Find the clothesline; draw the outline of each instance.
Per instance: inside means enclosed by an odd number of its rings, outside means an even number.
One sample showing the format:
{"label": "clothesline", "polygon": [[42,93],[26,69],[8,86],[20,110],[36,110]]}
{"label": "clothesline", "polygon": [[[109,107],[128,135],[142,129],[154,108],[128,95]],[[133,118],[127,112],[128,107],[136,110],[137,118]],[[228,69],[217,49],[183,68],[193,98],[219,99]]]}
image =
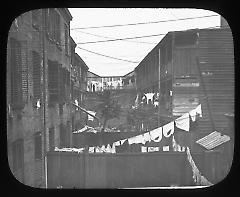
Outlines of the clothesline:
{"label": "clothesline", "polygon": [[[189,115],[188,115],[188,119],[186,119],[186,122],[182,122],[185,124],[179,124],[178,120],[179,121],[184,119],[179,119],[184,116],[185,114],[175,120],[176,121],[172,121],[166,124],[165,125],[152,130],[139,135],[124,139],[125,140],[118,140],[117,142],[113,142],[113,145],[115,146],[121,145],[127,140],[130,145],[133,144],[137,144],[141,143],[144,144],[147,142],[152,142],[150,141],[159,142],[161,141],[163,136],[167,138],[174,134],[174,126],[175,128],[174,122],[176,123],[176,126],[181,128],[182,129],[189,131],[189,120],[190,122]],[[197,108],[188,113],[185,113],[187,114],[193,113],[198,111],[201,115],[202,114],[201,110],[201,106],[200,104]],[[104,145],[103,145],[104,147],[106,146]],[[185,128],[186,127],[188,128]]]}

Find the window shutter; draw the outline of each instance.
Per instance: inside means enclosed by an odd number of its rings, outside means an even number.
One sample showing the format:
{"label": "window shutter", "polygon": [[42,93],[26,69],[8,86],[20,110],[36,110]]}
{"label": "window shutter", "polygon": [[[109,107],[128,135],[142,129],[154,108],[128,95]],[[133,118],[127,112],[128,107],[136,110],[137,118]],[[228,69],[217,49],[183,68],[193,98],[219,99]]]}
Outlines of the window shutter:
{"label": "window shutter", "polygon": [[62,66],[60,63],[59,68],[59,93],[60,103],[64,102],[66,98],[65,97],[65,79],[64,70],[66,69],[62,68]]}
{"label": "window shutter", "polygon": [[41,59],[39,53],[38,53],[34,51],[32,51],[32,58],[33,72],[32,76],[33,78],[33,97],[35,101],[39,99],[41,99]]}
{"label": "window shutter", "polygon": [[68,55],[69,54],[68,49],[69,51],[68,46],[69,46],[68,43],[69,35],[68,31],[68,27],[69,26],[65,25],[65,53]]}
{"label": "window shutter", "polygon": [[51,103],[58,102],[59,94],[59,73],[60,71],[58,63],[53,61],[48,60],[48,85],[49,99],[49,103]]}
{"label": "window shutter", "polygon": [[27,41],[22,41],[21,44],[22,45],[21,50],[21,76],[22,82],[21,80],[22,84],[21,82],[22,88],[22,97],[24,102],[25,100],[25,103],[28,99],[28,63],[27,46]]}
{"label": "window shutter", "polygon": [[22,103],[21,90],[21,81],[22,83],[21,76],[21,47],[20,42],[12,38],[10,40],[10,60],[11,78],[11,102],[13,106],[13,108],[17,105],[21,103]]}
{"label": "window shutter", "polygon": [[60,27],[60,16],[56,10],[55,12],[56,22],[55,26],[56,34],[56,40],[60,45],[61,43],[61,38],[60,35],[61,37],[60,32],[61,34]]}

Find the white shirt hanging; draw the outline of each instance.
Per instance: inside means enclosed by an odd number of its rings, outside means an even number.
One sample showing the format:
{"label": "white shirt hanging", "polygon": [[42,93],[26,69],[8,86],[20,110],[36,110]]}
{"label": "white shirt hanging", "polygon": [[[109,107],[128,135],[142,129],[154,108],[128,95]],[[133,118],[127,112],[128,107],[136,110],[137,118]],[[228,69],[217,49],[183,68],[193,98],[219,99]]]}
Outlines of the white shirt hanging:
{"label": "white shirt hanging", "polygon": [[166,137],[170,137],[174,132],[174,121],[171,122],[167,124],[162,127],[163,129],[163,135]]}
{"label": "white shirt hanging", "polygon": [[145,144],[145,141],[143,135],[138,135],[133,137],[132,137],[128,139],[128,143],[131,145],[132,144],[136,144],[140,143]]}
{"label": "white shirt hanging", "polygon": [[162,138],[162,127],[158,127],[160,128],[157,128],[149,132],[151,137],[151,141],[152,140],[155,142],[160,142]]}
{"label": "white shirt hanging", "polygon": [[189,112],[189,113],[193,122],[194,121],[196,120],[196,115],[199,115],[199,117],[202,117],[202,113],[201,104],[199,105],[194,109]]}
{"label": "white shirt hanging", "polygon": [[115,146],[120,146],[120,141],[116,141],[118,142],[114,142]]}
{"label": "white shirt hanging", "polygon": [[177,127],[183,130],[188,131],[189,131],[190,125],[189,113],[186,113],[184,114],[180,117],[175,120],[176,126]]}
{"label": "white shirt hanging", "polygon": [[[87,111],[89,114],[88,113],[88,120],[89,120],[93,121],[94,119],[95,118],[91,116],[92,114],[94,116],[95,116],[96,112],[92,111]],[[89,113],[90,115],[91,114],[90,116]]]}
{"label": "white shirt hanging", "polygon": [[94,153],[94,151],[95,147],[89,147],[89,153]]}
{"label": "white shirt hanging", "polygon": [[105,152],[108,153],[112,152],[111,151],[111,147],[109,143],[105,149]]}
{"label": "white shirt hanging", "polygon": [[111,149],[111,153],[116,153],[116,150],[114,142]]}
{"label": "white shirt hanging", "polygon": [[147,94],[143,94],[145,95],[147,100],[147,105],[149,101],[150,98],[151,102],[153,101],[153,97],[155,93],[145,93]]}
{"label": "white shirt hanging", "polygon": [[141,152],[147,152],[147,147],[143,146],[141,146]]}
{"label": "white shirt hanging", "polygon": [[144,137],[145,142],[150,142],[151,140],[151,136],[149,132],[143,134],[143,139]]}

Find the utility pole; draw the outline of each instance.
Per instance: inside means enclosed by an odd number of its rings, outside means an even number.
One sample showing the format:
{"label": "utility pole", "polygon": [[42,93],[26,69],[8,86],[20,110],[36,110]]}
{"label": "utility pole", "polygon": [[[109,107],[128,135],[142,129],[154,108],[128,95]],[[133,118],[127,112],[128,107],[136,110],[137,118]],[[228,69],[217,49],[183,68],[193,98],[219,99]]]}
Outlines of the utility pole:
{"label": "utility pole", "polygon": [[44,172],[45,184],[45,188],[47,188],[47,165],[46,148],[46,68],[45,51],[45,44],[46,26],[46,9],[42,9],[42,32],[41,30],[42,36],[42,47],[43,65],[43,97],[42,101],[43,105],[43,141],[43,150],[44,168]]}

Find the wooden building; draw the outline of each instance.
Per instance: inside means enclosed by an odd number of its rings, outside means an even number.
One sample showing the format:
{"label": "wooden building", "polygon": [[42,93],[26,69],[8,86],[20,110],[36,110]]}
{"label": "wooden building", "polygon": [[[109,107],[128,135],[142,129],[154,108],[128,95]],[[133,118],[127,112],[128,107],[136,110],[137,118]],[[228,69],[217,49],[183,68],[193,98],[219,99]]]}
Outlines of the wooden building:
{"label": "wooden building", "polygon": [[193,109],[200,104],[202,105],[203,117],[200,121],[199,126],[199,130],[203,132],[210,132],[215,130],[222,131],[227,125],[227,118],[223,115],[226,113],[232,113],[234,109],[234,65],[233,40],[230,28],[217,28],[215,29],[197,29],[182,31],[169,32],[140,63],[135,69],[136,74],[137,90],[139,94],[150,92],[159,93],[159,113],[175,118]]}

